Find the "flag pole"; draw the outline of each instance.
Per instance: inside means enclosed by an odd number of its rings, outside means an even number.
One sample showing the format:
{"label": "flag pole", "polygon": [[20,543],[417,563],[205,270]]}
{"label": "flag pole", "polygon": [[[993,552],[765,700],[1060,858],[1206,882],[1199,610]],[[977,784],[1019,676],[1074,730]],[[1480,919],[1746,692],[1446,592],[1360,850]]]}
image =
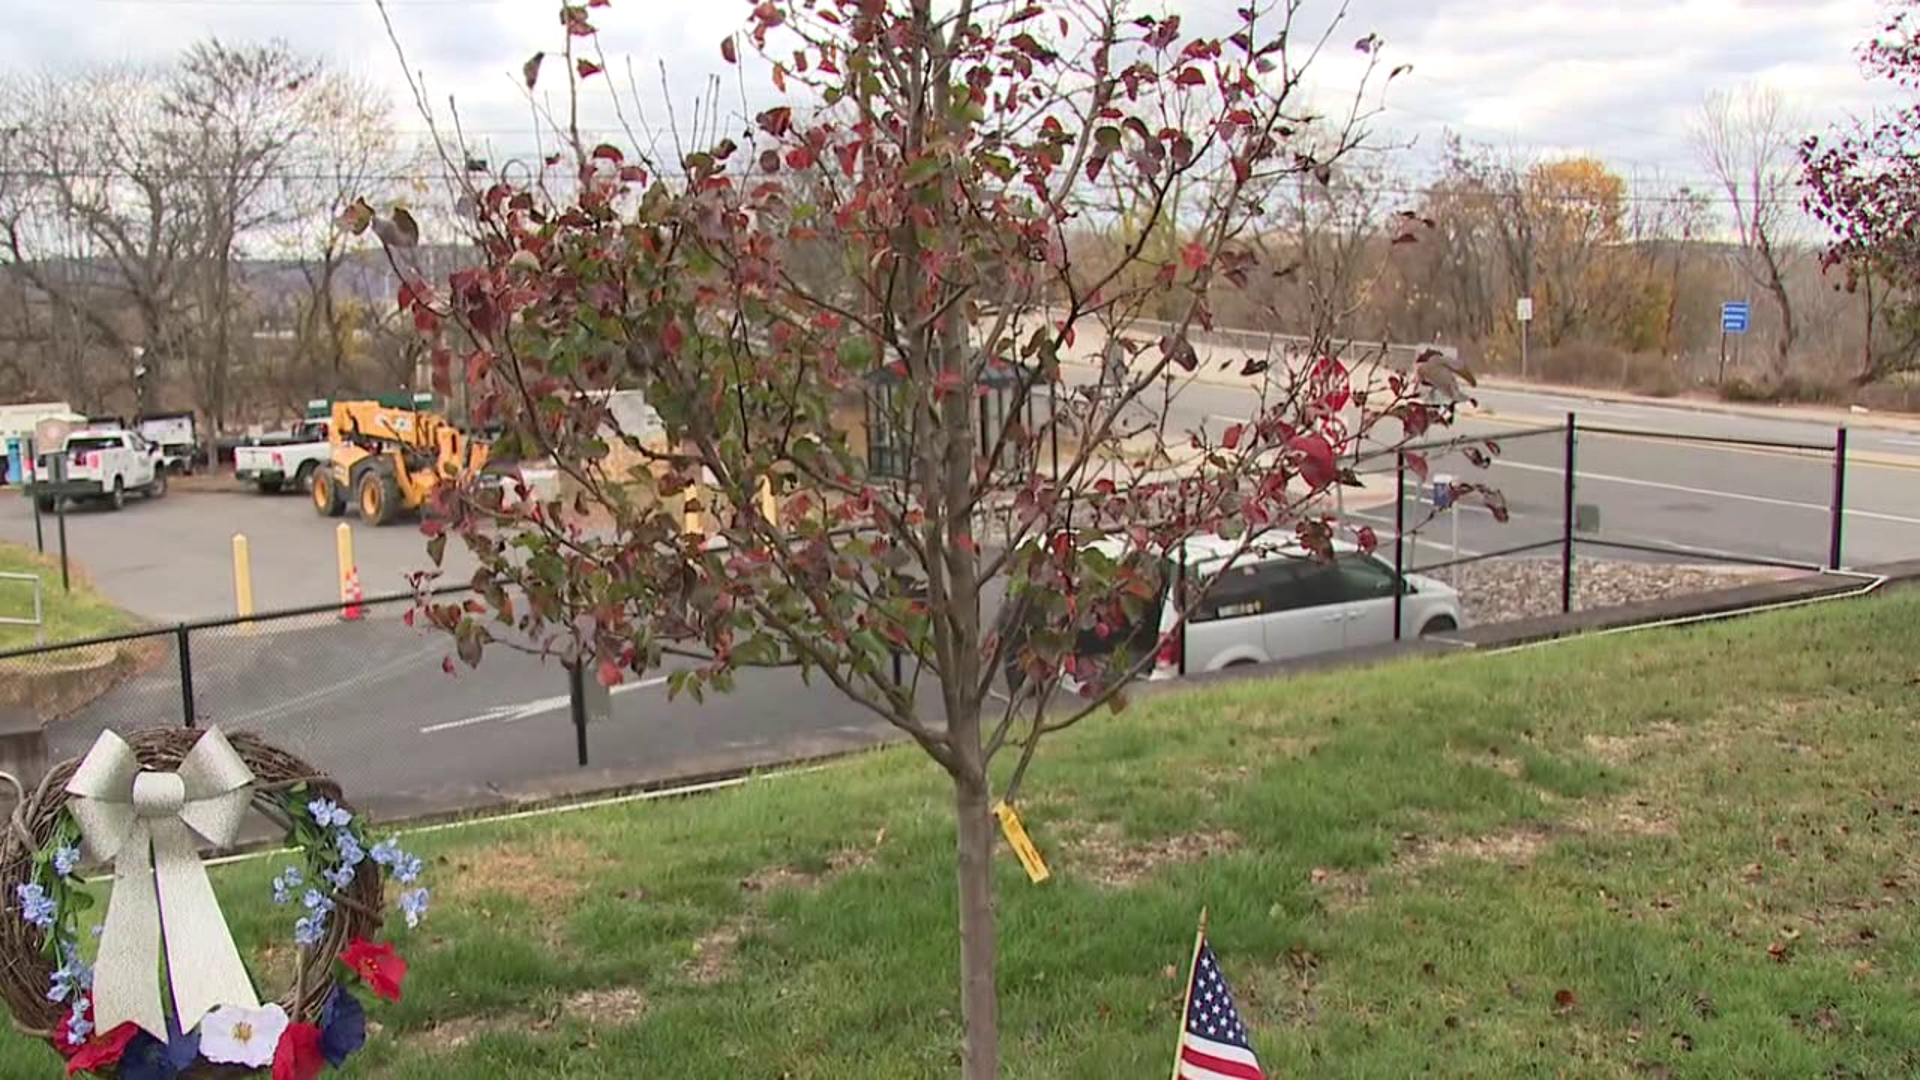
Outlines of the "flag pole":
{"label": "flag pole", "polygon": [[1190,960],[1179,1020],[1181,1036],[1177,1040],[1171,1080],[1180,1080],[1182,1053],[1186,1032],[1186,1021],[1190,1006],[1198,960],[1204,943],[1208,920],[1208,910],[1204,905],[1199,915],[1198,926]]}

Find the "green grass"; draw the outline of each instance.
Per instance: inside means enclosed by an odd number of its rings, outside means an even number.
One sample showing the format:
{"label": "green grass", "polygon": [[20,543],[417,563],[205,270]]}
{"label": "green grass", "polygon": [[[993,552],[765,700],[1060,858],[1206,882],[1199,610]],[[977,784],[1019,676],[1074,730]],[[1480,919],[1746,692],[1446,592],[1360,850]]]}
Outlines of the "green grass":
{"label": "green grass", "polygon": [[[71,592],[62,592],[58,557],[40,556],[29,548],[0,542],[0,573],[33,574],[40,578],[46,642],[53,643],[112,633],[139,625],[135,617],[110,603],[75,573]],[[33,613],[33,590],[27,582],[0,578],[0,617],[31,618]],[[30,646],[36,643],[34,627],[0,623],[0,650]]]}
{"label": "green grass", "polygon": [[[1512,653],[1213,688],[1153,699],[1061,738],[1038,766],[1024,816],[1057,876],[1033,888],[1004,851],[999,870],[1006,1074],[1034,1080],[1149,1078],[1167,1070],[1193,921],[1202,904],[1270,1074],[1299,1077],[1892,1077],[1920,1072],[1920,919],[1920,774],[1912,744],[1920,591],[1686,630],[1652,631]],[[393,1077],[937,1078],[957,1072],[951,848],[946,794],[931,765],[901,751],[705,798],[641,804],[421,836],[440,906],[422,930],[398,935],[414,966],[404,1004],[374,1011],[382,1030],[347,1075]],[[266,903],[272,863],[219,870],[217,880],[238,937],[250,946],[286,938],[292,917]],[[0,1080],[53,1076],[52,1053],[0,1033]]]}

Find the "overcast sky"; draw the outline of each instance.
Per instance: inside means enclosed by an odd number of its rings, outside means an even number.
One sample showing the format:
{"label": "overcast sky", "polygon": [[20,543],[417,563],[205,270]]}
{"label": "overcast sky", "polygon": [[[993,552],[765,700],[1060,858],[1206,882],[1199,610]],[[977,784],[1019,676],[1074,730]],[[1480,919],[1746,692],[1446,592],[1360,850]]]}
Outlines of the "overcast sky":
{"label": "overcast sky", "polygon": [[[1394,138],[1416,143],[1411,165],[1430,158],[1443,128],[1523,154],[1595,153],[1624,173],[1659,174],[1667,185],[1701,179],[1685,130],[1707,90],[1757,83],[1779,88],[1815,127],[1870,106],[1879,90],[1861,77],[1852,51],[1881,18],[1875,0],[1354,0],[1339,41],[1377,30],[1388,42],[1387,60],[1415,66],[1388,94],[1385,126]],[[393,89],[398,127],[419,129],[373,0],[1,0],[0,63],[7,71],[159,59],[208,34],[234,42],[279,37]],[[496,157],[529,152],[530,111],[518,81],[520,64],[534,51],[558,45],[552,0],[390,0],[396,26],[413,66],[423,72],[437,105],[456,97],[466,128],[490,137]],[[685,106],[710,74],[725,73],[734,103],[740,95],[717,50],[721,36],[739,27],[749,6],[742,0],[615,0],[611,8],[594,12],[610,58],[631,57],[646,94],[657,102],[663,62],[675,97]],[[1343,47],[1323,73],[1317,93],[1329,99],[1352,77],[1355,54]],[[1170,0],[1188,11],[1224,10],[1230,0]],[[1308,18],[1323,26],[1332,9],[1321,5]]]}

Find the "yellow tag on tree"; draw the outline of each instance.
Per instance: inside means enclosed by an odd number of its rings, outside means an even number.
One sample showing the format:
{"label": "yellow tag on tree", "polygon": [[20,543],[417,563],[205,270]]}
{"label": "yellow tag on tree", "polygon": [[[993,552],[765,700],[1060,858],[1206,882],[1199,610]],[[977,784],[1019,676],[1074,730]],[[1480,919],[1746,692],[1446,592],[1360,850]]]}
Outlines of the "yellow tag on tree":
{"label": "yellow tag on tree", "polygon": [[1002,800],[994,804],[993,811],[1001,826],[1004,836],[1034,885],[1049,880],[1050,872],[1039,852],[1026,831],[1016,811]]}

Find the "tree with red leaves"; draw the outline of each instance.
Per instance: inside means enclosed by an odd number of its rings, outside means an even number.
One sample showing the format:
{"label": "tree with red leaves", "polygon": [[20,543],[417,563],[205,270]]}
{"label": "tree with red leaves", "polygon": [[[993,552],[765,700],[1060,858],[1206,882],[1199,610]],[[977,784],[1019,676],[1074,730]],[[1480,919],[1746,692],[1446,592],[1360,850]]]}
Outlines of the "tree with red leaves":
{"label": "tree with red leaves", "polygon": [[[787,667],[819,679],[903,732],[950,777],[955,811],[965,1077],[998,1075],[992,806],[1015,801],[1043,739],[1108,706],[1155,661],[1163,602],[1190,612],[1210,581],[1173,582],[1176,553],[1195,535],[1229,537],[1237,555],[1265,537],[1331,552],[1335,487],[1355,483],[1354,464],[1451,422],[1464,373],[1434,352],[1393,365],[1341,359],[1323,326],[1303,354],[1282,358],[1211,340],[1211,297],[1273,273],[1256,255],[1264,198],[1305,178],[1322,184],[1363,139],[1383,45],[1371,34],[1354,44],[1368,76],[1345,110],[1318,116],[1301,101],[1304,70],[1335,33],[1296,25],[1299,2],[1213,14],[1214,33],[1193,34],[1181,20],[1082,0],[765,0],[719,50],[729,64],[760,63],[779,99],[736,132],[676,133],[670,160],[650,152],[662,139],[591,145],[569,121],[545,177],[480,183],[465,197],[485,260],[439,284],[410,276],[401,298],[426,337],[441,389],[464,379],[475,424],[498,426],[493,462],[553,462],[565,494],[543,500],[522,483],[445,485],[428,527],[435,556],[457,534],[478,558],[472,599],[428,609],[470,664],[495,644],[529,648],[593,670],[608,684],[668,665],[674,693],[725,691],[740,668]],[[1176,398],[1202,362],[1253,391],[1235,423],[1171,433]],[[576,60],[575,42],[596,42],[595,4],[563,9],[569,93],[603,80],[601,63]],[[611,403],[615,391],[641,394],[659,420],[655,431],[629,430]],[[362,211],[355,222],[406,242],[417,230]],[[1117,649],[1075,647],[1119,636]]]}
{"label": "tree with red leaves", "polygon": [[1800,151],[1809,192],[1806,209],[1831,230],[1832,240],[1824,258],[1827,267],[1844,269],[1848,289],[1866,288],[1869,326],[1865,360],[1855,379],[1862,384],[1920,366],[1920,101],[1913,96],[1920,88],[1920,2],[1900,0],[1877,34],[1858,50],[1865,73],[1890,82],[1906,96],[1903,102],[1806,140]]}

